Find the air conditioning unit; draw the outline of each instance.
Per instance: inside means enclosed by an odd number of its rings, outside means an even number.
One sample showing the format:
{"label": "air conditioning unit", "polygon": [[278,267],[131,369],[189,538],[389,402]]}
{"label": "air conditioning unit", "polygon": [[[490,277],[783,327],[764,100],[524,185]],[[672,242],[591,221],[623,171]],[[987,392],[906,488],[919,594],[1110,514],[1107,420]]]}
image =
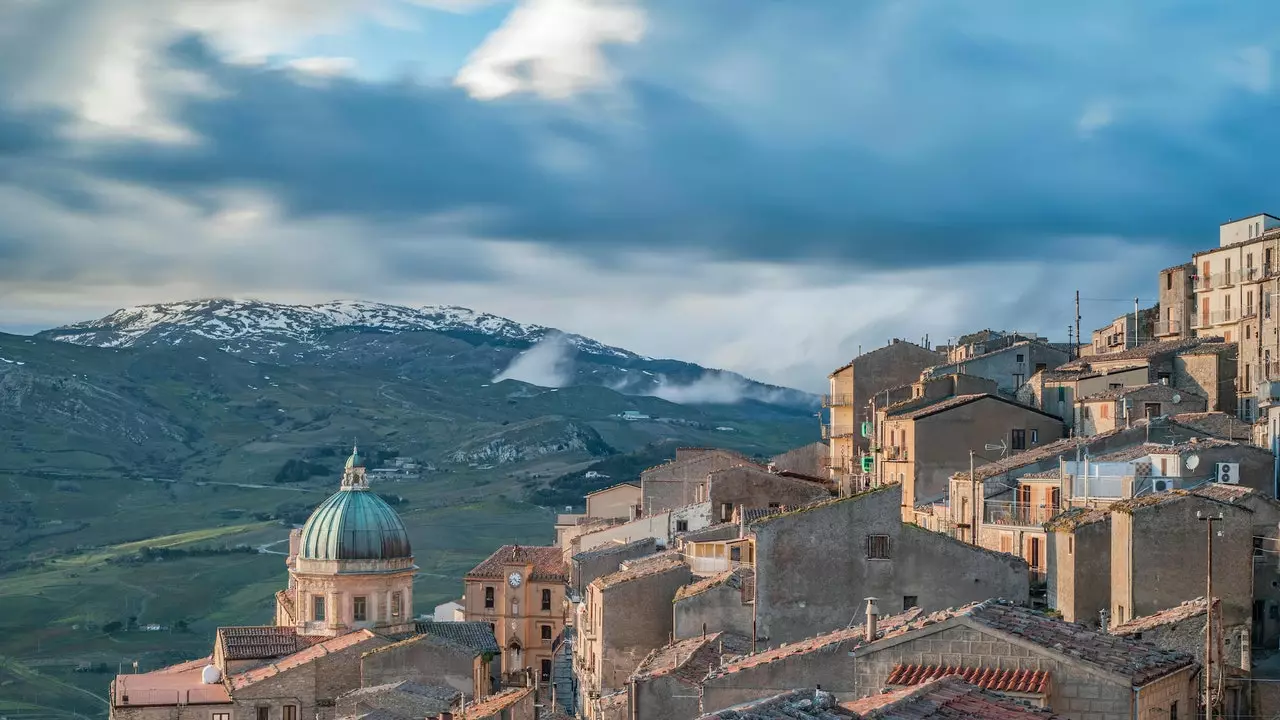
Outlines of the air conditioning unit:
{"label": "air conditioning unit", "polygon": [[1174,484],[1172,480],[1168,479],[1153,479],[1153,492],[1165,492],[1174,489]]}
{"label": "air conditioning unit", "polygon": [[1225,484],[1239,484],[1239,463],[1217,463],[1215,478],[1217,482]]}

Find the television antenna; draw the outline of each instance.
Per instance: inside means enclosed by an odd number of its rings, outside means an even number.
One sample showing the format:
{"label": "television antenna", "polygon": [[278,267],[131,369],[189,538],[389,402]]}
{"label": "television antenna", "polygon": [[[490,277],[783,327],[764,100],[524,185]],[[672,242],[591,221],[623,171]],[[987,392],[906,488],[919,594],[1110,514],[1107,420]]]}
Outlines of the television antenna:
{"label": "television antenna", "polygon": [[992,452],[999,451],[1002,459],[1006,456],[1008,451],[1008,445],[1003,439],[1000,444],[985,444],[984,449],[988,452]]}

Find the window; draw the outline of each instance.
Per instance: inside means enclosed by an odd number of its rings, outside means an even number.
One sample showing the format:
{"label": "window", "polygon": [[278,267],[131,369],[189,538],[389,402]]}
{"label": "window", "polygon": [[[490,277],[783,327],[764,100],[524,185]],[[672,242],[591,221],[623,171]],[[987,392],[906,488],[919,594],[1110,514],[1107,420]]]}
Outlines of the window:
{"label": "window", "polygon": [[1072,555],[1074,551],[1074,536],[1068,535],[1067,551],[1069,555]]}
{"label": "window", "polygon": [[353,620],[357,622],[367,621],[367,599],[362,596],[357,596],[353,598]]}
{"label": "window", "polygon": [[736,562],[741,562],[741,546],[735,545],[729,548],[729,557],[731,561]]}
{"label": "window", "polygon": [[1159,461],[1160,467],[1160,475],[1163,477],[1167,477],[1168,474],[1167,469],[1167,458],[1161,457]]}
{"label": "window", "polygon": [[552,608],[552,593],[550,589],[543,589],[541,592],[541,609],[544,611],[550,611]]}
{"label": "window", "polygon": [[912,608],[918,606],[918,597],[908,595],[903,597],[903,612],[909,611]]}
{"label": "window", "polygon": [[542,659],[540,665],[540,678],[542,682],[547,683],[551,682],[552,666],[552,662],[548,659]]}
{"label": "window", "polygon": [[1105,419],[1109,418],[1108,405],[1104,403],[1099,405],[1099,416],[1101,419]]}
{"label": "window", "polygon": [[1017,354],[1016,357],[1016,362],[1019,363],[1023,363],[1025,360],[1025,355],[1023,354]]}
{"label": "window", "polygon": [[257,720],[269,720],[270,714],[270,708],[267,706],[258,706],[256,709],[256,716]]}
{"label": "window", "polygon": [[1166,289],[1171,290],[1173,289],[1173,282],[1174,274],[1171,270],[1171,272],[1166,273]]}
{"label": "window", "polygon": [[772,502],[768,503],[768,508],[773,509],[780,509],[781,505],[780,503],[776,502]]}
{"label": "window", "polygon": [[1038,443],[1038,429],[1030,429],[1030,441],[1033,445]]}
{"label": "window", "polygon": [[1033,569],[1041,569],[1041,549],[1040,545],[1041,541],[1039,537],[1031,537],[1029,543],[1027,561],[1029,566]]}
{"label": "window", "polygon": [[222,713],[216,712],[211,714],[211,720],[231,720],[231,713]]}
{"label": "window", "polygon": [[890,559],[890,537],[887,535],[867,535],[867,559]]}
{"label": "window", "polygon": [[403,599],[402,592],[398,591],[392,593],[391,600],[391,617],[399,617],[402,615],[403,607]]}
{"label": "window", "polygon": [[1026,433],[1025,429],[1013,429],[1011,432],[1011,440],[1010,447],[1014,450],[1022,450],[1026,449]]}
{"label": "window", "polygon": [[1039,372],[1047,370],[1047,363],[1035,363],[1035,372]]}
{"label": "window", "polygon": [[286,705],[282,707],[283,713],[283,720],[297,720],[297,706],[293,705]]}
{"label": "window", "polygon": [[315,621],[324,621],[326,618],[326,609],[325,596],[321,595],[312,595],[312,619]]}
{"label": "window", "polygon": [[1066,396],[1066,386],[1059,386],[1057,389],[1057,398],[1060,403],[1065,402]]}
{"label": "window", "polygon": [[545,641],[550,641],[552,638],[552,625],[540,625],[540,631],[541,639]]}
{"label": "window", "polygon": [[732,503],[722,503],[721,510],[721,521],[726,522],[732,519],[733,513],[733,507]]}
{"label": "window", "polygon": [[1013,376],[1014,382],[1014,387],[1019,387],[1023,384],[1024,380],[1024,374],[1015,373]]}
{"label": "window", "polygon": [[1148,402],[1144,404],[1144,417],[1151,419],[1161,416],[1161,403],[1154,403]]}
{"label": "window", "polygon": [[1170,720],[1178,720],[1178,703],[1176,700],[1171,702],[1169,716]]}
{"label": "window", "polygon": [[1055,510],[1061,507],[1061,488],[1057,487],[1053,487],[1049,489],[1048,498],[1050,508]]}
{"label": "window", "polygon": [[1012,553],[1012,537],[1007,534],[1002,534],[1000,539],[1001,551],[1007,553]]}
{"label": "window", "polygon": [[495,607],[495,589],[491,586],[485,586],[485,592],[484,607],[487,609],[491,609]]}
{"label": "window", "polygon": [[688,523],[687,519],[677,519],[675,525],[676,523],[676,532],[688,532]]}

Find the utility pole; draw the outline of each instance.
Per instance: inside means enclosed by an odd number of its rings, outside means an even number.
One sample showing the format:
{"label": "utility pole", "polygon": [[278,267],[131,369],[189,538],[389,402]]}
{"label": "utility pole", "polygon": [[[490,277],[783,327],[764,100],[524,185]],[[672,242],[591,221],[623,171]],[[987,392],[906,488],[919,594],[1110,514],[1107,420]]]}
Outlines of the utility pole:
{"label": "utility pole", "polygon": [[1205,668],[1203,676],[1204,688],[1205,720],[1213,720],[1211,668],[1213,613],[1212,557],[1214,530],[1213,523],[1223,521],[1223,514],[1220,510],[1216,516],[1204,514],[1197,510],[1196,516],[1198,520],[1206,522],[1206,618],[1205,641]]}
{"label": "utility pole", "polygon": [[970,531],[972,544],[977,545],[978,541],[977,535],[978,529],[978,504],[976,494],[977,485],[974,467],[974,451],[969,450],[969,475],[971,483],[971,526]]}
{"label": "utility pole", "polygon": [[1139,322],[1139,316],[1140,312],[1139,307],[1140,299],[1135,296],[1134,303],[1134,326],[1133,347],[1137,347],[1140,343],[1139,335],[1140,331]]}
{"label": "utility pole", "polygon": [[1081,340],[1080,331],[1080,323],[1081,319],[1080,310],[1080,294],[1078,289],[1075,293],[1075,345],[1073,346],[1074,356],[1077,360],[1080,356],[1080,344]]}

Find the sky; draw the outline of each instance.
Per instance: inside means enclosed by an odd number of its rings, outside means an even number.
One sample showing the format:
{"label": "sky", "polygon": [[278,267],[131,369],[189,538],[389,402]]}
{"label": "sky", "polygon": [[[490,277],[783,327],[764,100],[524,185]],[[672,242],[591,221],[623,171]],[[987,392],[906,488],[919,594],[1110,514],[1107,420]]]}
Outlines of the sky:
{"label": "sky", "polygon": [[302,303],[356,298],[412,305],[454,304],[579,333],[648,355],[675,357],[817,392],[833,368],[896,337],[935,342],[985,327],[1035,331],[1064,341],[1079,289],[1086,331],[1156,299],[1157,272],[1217,243],[1217,224],[1260,212],[1280,213],[1280,185],[1266,179],[1280,149],[1273,64],[1280,42],[1280,6],[1270,2],[937,0],[189,0],[9,0],[0,3],[0,331],[29,332],[139,304],[218,296]]}

